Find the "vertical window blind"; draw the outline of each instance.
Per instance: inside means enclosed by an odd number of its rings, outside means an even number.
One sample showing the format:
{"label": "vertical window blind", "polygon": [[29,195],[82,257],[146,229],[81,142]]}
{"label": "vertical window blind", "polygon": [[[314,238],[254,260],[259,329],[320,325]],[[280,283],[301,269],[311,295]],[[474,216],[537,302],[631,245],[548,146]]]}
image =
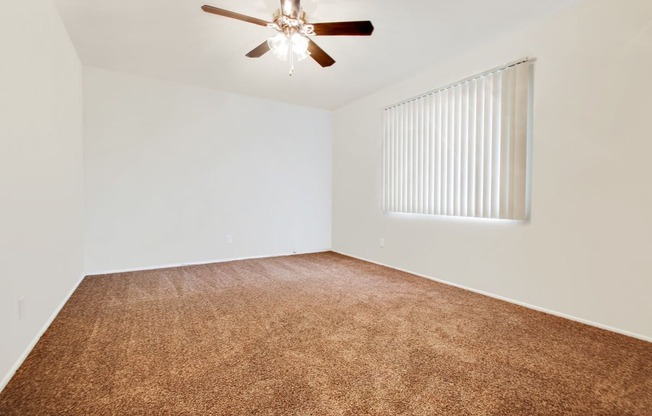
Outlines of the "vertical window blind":
{"label": "vertical window blind", "polygon": [[523,220],[527,217],[528,128],[531,97],[531,60],[523,60],[475,76],[384,109],[382,149],[382,207],[384,211],[422,214]]}

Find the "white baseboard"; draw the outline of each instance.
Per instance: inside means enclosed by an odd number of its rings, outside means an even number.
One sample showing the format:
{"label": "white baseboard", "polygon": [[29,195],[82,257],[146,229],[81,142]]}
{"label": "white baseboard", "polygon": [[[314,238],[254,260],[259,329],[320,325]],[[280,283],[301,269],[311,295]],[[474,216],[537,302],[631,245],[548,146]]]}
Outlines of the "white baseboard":
{"label": "white baseboard", "polygon": [[52,314],[41,329],[33,339],[12,367],[8,373],[4,376],[0,382],[0,393],[5,388],[19,368],[31,352],[42,336],[50,326],[61,310],[76,290],[79,285],[84,279],[85,275],[82,275],[77,281],[72,288]]}
{"label": "white baseboard", "polygon": [[318,250],[301,252],[283,253],[262,255],[245,257],[240,257],[223,259],[212,259],[193,262],[174,263],[131,268],[117,269],[106,271],[91,272],[87,275],[101,275],[123,273],[142,271],[154,270],[188,266],[227,262],[254,259],[277,257],[319,253],[331,251],[331,247]]}
{"label": "white baseboard", "polygon": [[403,269],[393,266],[334,250],[331,250],[339,254],[382,266],[421,277],[444,284],[486,296],[507,302],[545,313],[605,330],[645,341],[652,342],[652,337],[632,332],[602,324],[582,318],[544,308],[502,296],[476,289],[459,284]]}

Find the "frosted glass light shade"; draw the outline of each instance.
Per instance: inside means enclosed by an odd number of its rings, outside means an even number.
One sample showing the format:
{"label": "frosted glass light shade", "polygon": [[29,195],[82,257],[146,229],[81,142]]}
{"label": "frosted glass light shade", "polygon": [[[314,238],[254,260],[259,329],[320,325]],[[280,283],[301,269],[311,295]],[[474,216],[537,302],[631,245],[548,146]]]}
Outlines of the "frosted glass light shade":
{"label": "frosted glass light shade", "polygon": [[279,33],[273,37],[268,39],[268,45],[275,56],[279,59],[283,61],[287,61],[288,55],[289,41],[287,36],[283,33]]}
{"label": "frosted glass light shade", "polygon": [[307,38],[303,36],[298,33],[294,33],[290,39],[291,41],[293,51],[296,55],[298,60],[300,61],[308,57],[311,54],[308,50],[308,45],[309,43]]}

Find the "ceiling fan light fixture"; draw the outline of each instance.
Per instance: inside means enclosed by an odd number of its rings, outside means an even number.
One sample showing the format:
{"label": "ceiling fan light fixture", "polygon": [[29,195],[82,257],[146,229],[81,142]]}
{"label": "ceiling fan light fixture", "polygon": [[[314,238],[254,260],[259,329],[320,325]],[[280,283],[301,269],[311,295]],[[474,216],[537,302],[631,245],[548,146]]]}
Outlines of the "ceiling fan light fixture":
{"label": "ceiling fan light fixture", "polygon": [[308,39],[299,33],[295,33],[288,37],[285,33],[279,33],[268,39],[268,45],[275,57],[283,61],[287,61],[290,47],[298,62],[310,56],[308,49],[309,44]]}

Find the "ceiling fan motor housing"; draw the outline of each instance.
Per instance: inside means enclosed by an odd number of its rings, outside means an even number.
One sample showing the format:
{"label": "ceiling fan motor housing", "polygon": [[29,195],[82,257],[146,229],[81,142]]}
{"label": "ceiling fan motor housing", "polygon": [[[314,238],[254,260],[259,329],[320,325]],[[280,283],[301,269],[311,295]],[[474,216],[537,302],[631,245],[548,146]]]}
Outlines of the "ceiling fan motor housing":
{"label": "ceiling fan motor housing", "polygon": [[283,14],[281,9],[278,9],[274,14],[272,23],[269,24],[270,27],[289,36],[295,33],[299,33],[305,36],[314,35],[314,26],[310,24],[306,24],[307,16],[303,10],[300,11],[297,18],[294,18]]}

